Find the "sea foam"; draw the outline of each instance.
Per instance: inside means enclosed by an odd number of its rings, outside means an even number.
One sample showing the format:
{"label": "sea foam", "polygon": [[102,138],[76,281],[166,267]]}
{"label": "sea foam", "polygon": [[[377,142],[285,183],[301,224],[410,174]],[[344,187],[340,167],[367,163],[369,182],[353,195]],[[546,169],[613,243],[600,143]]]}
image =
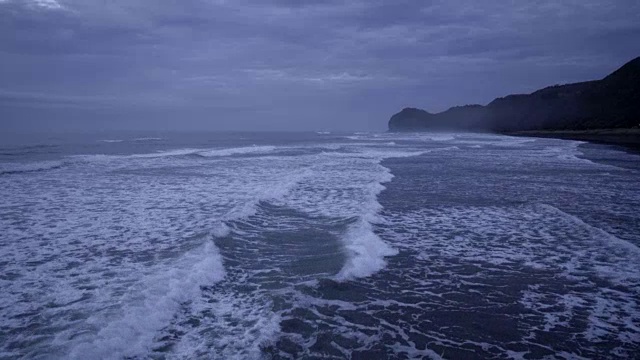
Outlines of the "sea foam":
{"label": "sea foam", "polygon": [[145,276],[134,286],[136,290],[127,294],[120,300],[122,307],[115,318],[107,318],[96,316],[88,319],[88,323],[100,328],[96,335],[74,346],[69,355],[74,359],[100,358],[105,359],[119,359],[124,357],[141,356],[149,352],[155,334],[170,322],[177,310],[199,296],[201,286],[210,286],[223,279],[225,275],[222,259],[216,247],[211,241],[207,241],[204,245],[186,254],[176,263],[168,265],[163,271]]}
{"label": "sea foam", "polygon": [[372,224],[364,219],[360,219],[355,224],[351,225],[346,233],[342,237],[348,256],[348,260],[344,266],[336,276],[336,279],[342,281],[354,278],[370,276],[387,266],[384,257],[396,255],[398,251],[387,244],[380,237],[374,233]]}

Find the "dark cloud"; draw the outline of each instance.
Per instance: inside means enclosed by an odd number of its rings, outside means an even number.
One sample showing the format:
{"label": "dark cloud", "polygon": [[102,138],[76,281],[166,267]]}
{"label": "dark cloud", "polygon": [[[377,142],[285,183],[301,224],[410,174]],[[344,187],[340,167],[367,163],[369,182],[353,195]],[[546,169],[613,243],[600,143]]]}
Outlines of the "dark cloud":
{"label": "dark cloud", "polygon": [[435,111],[463,103],[484,103],[508,93],[530,91],[546,85],[599,78],[640,53],[640,3],[634,0],[606,1],[478,1],[467,0],[397,1],[189,0],[150,1],[146,0],[0,0],[0,120],[6,127],[37,123],[39,118],[71,119],[92,118],[71,124],[99,128],[128,125],[220,129],[384,129],[387,117],[404,106],[421,106]]}

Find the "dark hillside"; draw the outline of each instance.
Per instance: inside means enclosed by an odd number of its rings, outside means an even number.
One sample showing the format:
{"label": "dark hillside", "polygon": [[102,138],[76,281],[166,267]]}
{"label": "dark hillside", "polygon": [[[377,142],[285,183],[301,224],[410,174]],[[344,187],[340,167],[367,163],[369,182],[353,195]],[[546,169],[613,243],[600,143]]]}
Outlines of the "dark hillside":
{"label": "dark hillside", "polygon": [[408,108],[392,116],[389,122],[389,131],[415,131],[433,129],[438,129],[505,132],[511,131],[552,130],[581,130],[611,128],[632,128],[640,124],[640,56],[601,80],[552,86],[527,94],[510,95],[495,99],[486,106],[472,105],[451,108],[441,113],[433,114],[420,109]]}

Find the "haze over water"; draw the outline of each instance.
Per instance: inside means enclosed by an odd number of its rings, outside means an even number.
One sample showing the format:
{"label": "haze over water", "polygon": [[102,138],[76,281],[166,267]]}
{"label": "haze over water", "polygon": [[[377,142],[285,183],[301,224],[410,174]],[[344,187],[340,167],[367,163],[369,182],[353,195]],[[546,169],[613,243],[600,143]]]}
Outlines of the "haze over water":
{"label": "haze over water", "polygon": [[483,358],[582,358],[635,357],[640,351],[640,201],[638,156],[615,148],[561,140],[517,138],[485,134],[267,133],[135,134],[108,134],[6,140],[0,151],[0,358],[141,358]]}

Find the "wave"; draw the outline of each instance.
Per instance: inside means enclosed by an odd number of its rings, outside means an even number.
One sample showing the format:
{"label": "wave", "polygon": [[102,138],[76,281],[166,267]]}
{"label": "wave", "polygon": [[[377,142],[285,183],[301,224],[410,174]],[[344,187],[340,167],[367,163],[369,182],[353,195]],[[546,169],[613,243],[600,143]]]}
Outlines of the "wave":
{"label": "wave", "polygon": [[578,217],[565,212],[549,204],[536,204],[539,208],[547,210],[557,214],[569,221],[574,223],[589,230],[589,231],[594,237],[598,239],[605,245],[617,248],[630,256],[634,256],[640,263],[640,248],[636,245],[630,242],[617,237],[600,228],[588,224]]}
{"label": "wave", "polygon": [[139,154],[124,156],[124,158],[151,158],[166,157],[181,156],[194,154],[204,150],[202,149],[193,149],[187,148],[185,149],[180,149],[164,151],[159,152],[155,153]]}
{"label": "wave", "polygon": [[112,155],[104,154],[82,155],[74,155],[73,158],[82,159],[88,161],[97,161],[131,159],[148,159],[170,157],[175,157],[193,155],[203,157],[220,157],[246,154],[267,153],[275,150],[276,146],[251,146],[247,147],[230,148],[214,149],[190,148],[178,149],[154,152],[155,153],[148,153],[125,155]]}
{"label": "wave", "polygon": [[291,190],[305,179],[311,177],[314,173],[310,170],[304,170],[300,172],[292,174],[274,184],[257,187],[254,191],[254,195],[252,199],[240,205],[236,206],[220,218],[221,224],[216,225],[216,232],[220,237],[228,235],[230,230],[226,224],[228,222],[247,218],[256,214],[258,210],[258,206],[261,202],[268,201],[275,202],[283,199]]}
{"label": "wave", "polygon": [[163,138],[157,137],[138,137],[140,138],[135,138],[131,140],[133,141],[156,141],[163,140]]}
{"label": "wave", "polygon": [[334,278],[339,281],[369,276],[386,267],[385,257],[396,255],[397,251],[390,246],[374,232],[375,224],[385,221],[377,214],[382,208],[376,197],[385,189],[384,183],[391,181],[393,177],[389,169],[381,165],[383,159],[416,156],[435,151],[443,151],[459,149],[455,146],[432,149],[405,149],[389,146],[385,148],[354,146],[344,145],[344,151],[329,151],[297,158],[305,164],[312,164],[309,177],[312,181],[299,180],[299,186],[291,186],[286,195],[276,197],[276,205],[288,207],[315,217],[330,218],[351,223],[339,237],[347,259]]}
{"label": "wave", "polygon": [[448,141],[455,140],[455,135],[447,135],[441,134],[443,135],[432,135],[427,137],[427,140],[436,141]]}
{"label": "wave", "polygon": [[215,149],[197,152],[196,154],[205,157],[211,157],[226,156],[246,154],[263,153],[273,152],[277,148],[274,146],[251,146],[249,147],[228,148],[224,149]]}
{"label": "wave", "polygon": [[397,255],[398,251],[390,246],[385,242],[374,232],[373,225],[382,221],[378,214],[383,206],[378,202],[377,197],[385,188],[382,184],[392,181],[393,176],[388,168],[378,164],[377,167],[379,171],[376,178],[366,187],[368,194],[368,199],[363,205],[363,211],[357,221],[351,225],[342,237],[345,247],[347,251],[348,259],[344,266],[336,276],[336,280],[341,281],[359,277],[367,277],[377,272],[386,266],[385,257]]}
{"label": "wave", "polygon": [[175,264],[170,264],[162,273],[145,276],[129,293],[130,299],[125,295],[122,300],[123,306],[115,319],[89,318],[88,323],[107,323],[92,337],[92,341],[78,344],[72,348],[69,357],[73,359],[85,359],[90,358],[113,359],[143,357],[147,354],[157,332],[169,324],[178,310],[200,295],[202,286],[210,286],[222,280],[225,276],[222,258],[214,243],[209,240],[202,246],[186,254]]}
{"label": "wave", "polygon": [[395,146],[397,144],[392,141],[382,143],[380,142],[359,142],[355,143],[351,142],[338,142],[334,143],[318,144],[310,145],[309,148],[320,149],[337,150],[346,148],[365,147]]}
{"label": "wave", "polygon": [[20,174],[23,173],[40,172],[62,168],[66,163],[62,161],[42,161],[44,162],[22,163],[6,163],[0,164],[0,175]]}
{"label": "wave", "polygon": [[[382,160],[392,158],[399,158],[412,157],[435,152],[455,150],[459,150],[459,147],[455,146],[451,146],[449,147],[428,149],[411,151],[413,150],[367,148],[361,151],[348,153],[334,152],[322,152],[321,155],[336,157],[358,157]],[[387,145],[391,146],[393,145],[389,144]]]}
{"label": "wave", "polygon": [[630,169],[610,164],[593,161],[585,157],[583,152],[578,148],[585,142],[569,140],[555,140],[559,142],[554,146],[547,146],[533,153],[537,155],[548,159],[554,161],[560,160],[565,165],[572,165],[577,166],[584,165],[596,168],[606,169],[618,171],[629,171]]}
{"label": "wave", "polygon": [[348,259],[344,266],[336,276],[336,280],[342,281],[360,277],[367,277],[383,269],[386,265],[385,257],[398,255],[398,250],[390,246],[374,232],[374,224],[385,221],[378,215],[383,206],[378,202],[377,197],[386,188],[383,184],[391,181],[394,177],[390,170],[379,163],[383,160],[389,158],[410,157],[417,156],[427,153],[460,149],[455,146],[417,151],[405,151],[390,149],[385,151],[381,150],[365,149],[361,154],[376,160],[379,171],[376,178],[372,182],[365,186],[368,194],[368,199],[360,205],[363,210],[356,222],[350,226],[341,238],[347,251]]}
{"label": "wave", "polygon": [[[287,147],[281,147],[268,145],[256,146],[258,145],[230,148],[216,148],[212,149],[196,148],[189,148],[160,151],[152,153],[146,153],[126,155],[93,154],[89,155],[74,155],[70,157],[90,161],[100,161],[130,159],[148,159],[170,157],[188,156],[191,155],[205,158],[224,157],[239,155],[265,154],[274,152],[279,149],[284,149]],[[444,148],[416,151],[403,151],[399,150],[393,151],[382,149],[370,149],[354,152],[344,153],[340,152],[320,153],[322,154],[340,157],[350,157],[357,156],[382,158],[415,156],[434,151],[456,149],[458,147],[449,147]],[[373,142],[363,143],[341,143],[314,145],[310,147],[332,150],[337,150],[347,147],[369,147],[394,146],[397,144],[391,140],[384,143]]]}
{"label": "wave", "polygon": [[[299,161],[301,166],[311,166],[303,170],[282,177],[276,182],[257,185],[250,200],[235,206],[223,216],[218,217],[214,232],[217,237],[225,237],[237,229],[235,221],[249,218],[257,214],[260,203],[267,202],[275,205],[294,209],[312,216],[346,219],[355,219],[339,237],[348,259],[335,277],[341,281],[359,277],[368,277],[386,266],[385,257],[397,254],[396,250],[392,248],[374,232],[374,225],[384,221],[378,214],[382,207],[376,198],[385,188],[382,184],[391,181],[393,177],[390,170],[379,164],[383,159],[393,157],[404,157],[420,155],[428,151],[381,150],[360,147],[356,147],[353,152],[345,153],[335,152],[300,156],[290,161]],[[346,166],[353,171],[349,173],[344,172]],[[286,161],[274,157],[273,161]]]}
{"label": "wave", "polygon": [[258,294],[240,294],[231,289],[234,285],[224,284],[228,290],[219,289],[215,294],[199,307],[206,316],[198,315],[200,323],[198,327],[192,328],[179,327],[176,331],[185,333],[172,347],[172,352],[168,358],[183,359],[199,358],[216,359],[260,359],[265,358],[264,349],[273,344],[282,333],[280,325],[282,318],[278,313],[273,311],[273,303],[269,298]]}
{"label": "wave", "polygon": [[97,154],[73,155],[69,157],[90,162],[95,161],[123,160],[130,159],[149,159],[158,158],[179,156],[183,156],[187,155],[194,154],[200,151],[204,151],[206,149],[175,149],[177,150],[160,151],[153,153],[148,153],[125,155]]}
{"label": "wave", "polygon": [[342,238],[346,248],[348,257],[347,261],[335,278],[340,281],[349,280],[353,278],[366,277],[375,273],[386,267],[385,257],[397,255],[398,251],[387,244],[380,237],[374,233],[372,224],[364,219],[359,219],[357,223],[351,226]]}
{"label": "wave", "polygon": [[119,143],[124,141],[125,140],[117,139],[105,139],[101,140],[97,140],[100,142],[109,143]]}

